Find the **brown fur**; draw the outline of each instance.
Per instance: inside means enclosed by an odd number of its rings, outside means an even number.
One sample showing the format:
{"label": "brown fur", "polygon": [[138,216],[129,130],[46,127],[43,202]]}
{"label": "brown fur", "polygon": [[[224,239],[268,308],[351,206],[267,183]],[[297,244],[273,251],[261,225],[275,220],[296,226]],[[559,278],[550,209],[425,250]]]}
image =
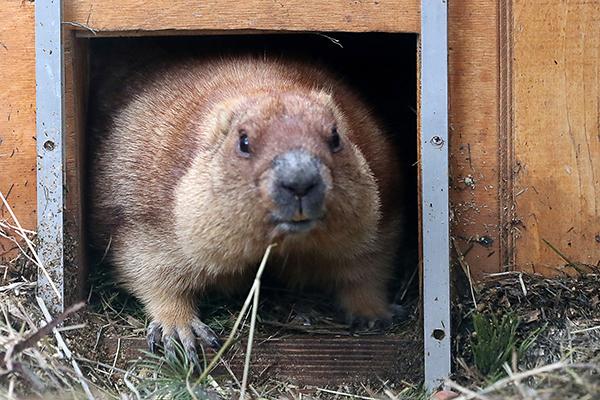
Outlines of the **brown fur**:
{"label": "brown fur", "polygon": [[[363,103],[351,90],[321,70],[296,62],[236,57],[204,61],[194,60],[146,68],[99,95],[99,115],[92,124],[93,133],[98,139],[92,150],[91,199],[91,224],[96,246],[106,246],[110,236],[110,257],[126,287],[142,300],[152,318],[160,324],[164,334],[187,331],[196,314],[196,301],[206,288],[228,290],[244,276],[252,275],[269,242],[277,236],[267,219],[271,202],[263,186],[270,180],[270,163],[276,155],[293,147],[302,147],[317,155],[325,166],[324,176],[328,189],[325,202],[327,211],[324,221],[307,235],[276,237],[280,244],[275,250],[270,270],[295,286],[316,285],[334,290],[343,308],[351,315],[371,319],[390,317],[386,288],[391,272],[393,253],[398,244],[400,230],[398,161],[391,145]],[[249,160],[235,154],[236,131],[240,126],[251,132],[255,154]],[[338,154],[329,152],[324,134],[332,123],[337,123],[344,147]]]}

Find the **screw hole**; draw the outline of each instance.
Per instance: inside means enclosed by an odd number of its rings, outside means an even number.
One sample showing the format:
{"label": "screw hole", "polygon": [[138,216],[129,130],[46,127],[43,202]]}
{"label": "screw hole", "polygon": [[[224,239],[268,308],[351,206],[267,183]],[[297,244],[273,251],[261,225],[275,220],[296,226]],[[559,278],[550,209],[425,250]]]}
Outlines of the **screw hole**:
{"label": "screw hole", "polygon": [[443,340],[445,336],[445,334],[444,330],[440,329],[434,329],[432,335],[436,340]]}
{"label": "screw hole", "polygon": [[49,151],[53,151],[55,147],[55,145],[53,141],[49,140],[45,142],[43,146],[44,146],[45,149]]}

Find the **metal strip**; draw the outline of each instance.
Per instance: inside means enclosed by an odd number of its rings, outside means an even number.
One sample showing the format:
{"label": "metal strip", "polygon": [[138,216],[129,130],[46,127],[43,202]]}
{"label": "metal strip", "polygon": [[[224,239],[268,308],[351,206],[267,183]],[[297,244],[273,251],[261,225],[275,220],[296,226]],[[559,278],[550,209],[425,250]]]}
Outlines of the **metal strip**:
{"label": "metal strip", "polygon": [[38,224],[38,252],[40,260],[52,280],[53,285],[42,271],[38,271],[38,294],[44,301],[49,309],[54,313],[61,312],[64,308],[63,233],[63,169],[64,153],[63,149],[64,107],[63,93],[64,83],[62,34],[62,0],[47,0],[35,2],[36,86],[36,127],[37,149],[37,202]]}
{"label": "metal strip", "polygon": [[448,159],[448,58],[447,35],[447,0],[421,0],[421,141],[422,238],[423,254],[423,295],[425,384],[431,391],[440,385],[450,375],[450,338],[450,302],[449,213],[448,192],[449,182]]}

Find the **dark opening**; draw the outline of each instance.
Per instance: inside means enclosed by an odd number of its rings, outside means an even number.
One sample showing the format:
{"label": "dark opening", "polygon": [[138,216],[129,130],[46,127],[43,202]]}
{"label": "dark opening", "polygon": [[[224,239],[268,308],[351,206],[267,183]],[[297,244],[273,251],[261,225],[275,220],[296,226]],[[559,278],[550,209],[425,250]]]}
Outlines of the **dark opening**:
{"label": "dark opening", "polygon": [[[404,175],[403,203],[397,205],[404,209],[404,234],[402,242],[398,244],[397,270],[391,293],[394,301],[408,306],[413,315],[418,315],[417,306],[419,289],[418,264],[418,245],[417,125],[417,36],[412,34],[358,33],[303,34],[234,35],[220,36],[144,38],[106,38],[90,40],[90,87],[89,108],[92,113],[94,106],[93,96],[98,77],[104,75],[118,64],[122,65],[142,63],[149,57],[164,57],[175,58],[191,54],[198,56],[242,51],[246,53],[276,55],[311,60],[328,68],[357,90],[371,107],[375,115],[381,119],[398,150],[402,166],[398,174]],[[377,356],[386,357],[396,366],[390,373],[403,372],[392,378],[420,381],[421,367],[410,361],[412,357],[396,352],[386,355],[385,351]],[[369,365],[348,366],[339,376],[365,375],[361,371],[369,370]],[[106,276],[106,269],[97,269],[92,278],[101,285]],[[410,349],[417,360],[422,360],[422,348],[419,343]],[[206,306],[205,315],[223,307],[219,303]],[[389,343],[400,340],[397,344],[406,347],[406,343],[397,338],[390,338]],[[329,371],[325,375],[327,379],[335,379],[335,371]],[[309,329],[294,328],[297,333],[307,333]],[[419,327],[411,331],[416,335],[420,328],[420,322],[416,323]],[[310,345],[303,342],[307,352]],[[240,310],[235,304],[231,310]],[[301,362],[292,360],[291,365]]]}

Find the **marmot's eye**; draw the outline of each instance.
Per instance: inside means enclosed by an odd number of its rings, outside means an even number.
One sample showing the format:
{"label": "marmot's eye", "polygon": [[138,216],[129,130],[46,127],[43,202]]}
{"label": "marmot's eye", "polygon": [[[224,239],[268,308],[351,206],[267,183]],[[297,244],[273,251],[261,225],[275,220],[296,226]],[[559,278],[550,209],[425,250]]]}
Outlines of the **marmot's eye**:
{"label": "marmot's eye", "polygon": [[249,157],[250,155],[250,143],[249,138],[245,130],[241,130],[239,131],[240,137],[239,135],[238,149],[241,155],[245,157]]}
{"label": "marmot's eye", "polygon": [[337,131],[337,127],[334,126],[331,131],[331,136],[329,140],[329,145],[332,152],[337,152],[342,149],[341,148],[341,139],[338,132]]}

